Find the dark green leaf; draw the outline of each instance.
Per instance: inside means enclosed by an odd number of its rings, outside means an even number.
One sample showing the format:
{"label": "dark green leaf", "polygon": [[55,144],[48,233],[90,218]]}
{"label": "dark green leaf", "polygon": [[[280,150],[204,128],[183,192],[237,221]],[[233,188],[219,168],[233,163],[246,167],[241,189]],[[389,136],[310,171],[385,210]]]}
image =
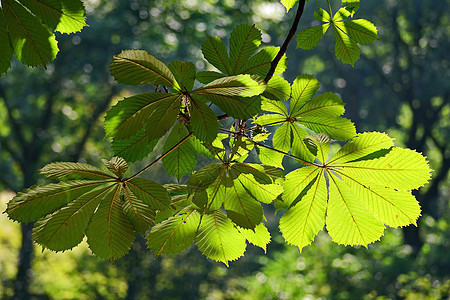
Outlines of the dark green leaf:
{"label": "dark green leaf", "polygon": [[110,70],[115,79],[120,83],[132,85],[149,84],[161,85],[177,89],[179,90],[180,88],[173,75],[167,66],[144,50],[127,50],[120,53],[120,54],[113,57],[113,60],[110,66]]}

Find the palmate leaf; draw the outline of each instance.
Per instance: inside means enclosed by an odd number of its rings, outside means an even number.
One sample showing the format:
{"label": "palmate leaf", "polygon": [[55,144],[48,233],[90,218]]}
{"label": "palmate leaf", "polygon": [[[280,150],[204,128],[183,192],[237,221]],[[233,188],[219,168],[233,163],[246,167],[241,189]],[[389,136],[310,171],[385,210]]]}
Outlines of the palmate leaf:
{"label": "palmate leaf", "polygon": [[0,9],[0,48],[2,55],[0,62],[0,74],[5,73],[9,67],[15,52],[17,58],[27,65],[32,66],[42,65],[44,66],[55,58],[58,51],[57,43],[52,30],[58,31],[62,33],[73,33],[79,31],[86,25],[85,20],[85,10],[82,2],[78,0],[63,1],[61,0],[39,0],[35,1],[27,0],[3,0]]}
{"label": "palmate leaf", "polygon": [[62,162],[47,165],[40,172],[47,177],[61,182],[32,187],[16,195],[8,204],[6,212],[11,219],[23,222],[36,221],[33,236],[36,242],[46,248],[56,251],[61,251],[70,249],[79,244],[86,233],[89,246],[94,253],[102,258],[116,259],[127,253],[133,242],[135,232],[143,233],[154,224],[156,209],[165,210],[171,202],[166,189],[159,184],[140,178],[123,179],[123,175],[128,167],[126,162],[121,158],[116,157],[109,161],[103,161],[110,172],[86,164]]}
{"label": "palmate leaf", "polygon": [[376,27],[370,22],[364,19],[343,21],[349,17],[352,17],[359,7],[359,3],[350,3],[345,7],[341,8],[336,12],[332,18],[327,12],[321,9],[313,16],[320,21],[326,23],[302,30],[297,36],[297,48],[308,50],[315,48],[329,27],[332,25],[335,42],[335,56],[344,63],[353,65],[359,59],[360,51],[358,44],[369,44],[378,39]]}
{"label": "palmate leaf", "polygon": [[[318,158],[323,161],[321,166],[313,164],[289,173],[283,185],[284,191],[282,195],[284,208],[290,207],[280,221],[280,229],[288,242],[297,245],[300,249],[309,244],[325,223],[327,230],[335,242],[346,245],[366,245],[379,239],[384,230],[384,226],[404,226],[415,223],[420,214],[419,204],[411,194],[411,189],[420,188],[430,177],[430,169],[424,157],[412,150],[396,148],[383,152],[383,155],[368,156],[368,152],[375,153],[383,149],[391,149],[393,145],[391,138],[382,133],[363,133],[352,139],[327,162],[329,140],[320,136],[313,137],[318,149]],[[324,183],[328,176],[328,188]]]}
{"label": "palmate leaf", "polygon": [[334,139],[341,140],[347,140],[353,137],[356,133],[356,129],[351,121],[341,116],[345,111],[343,102],[338,96],[332,93],[325,93],[313,97],[320,87],[320,83],[311,75],[304,74],[297,77],[292,86],[291,97],[289,105],[289,111],[284,103],[265,99],[262,104],[262,109],[274,113],[260,116],[253,121],[260,126],[270,126],[281,125],[275,132],[273,138],[273,144],[276,149],[285,152],[290,152],[295,156],[305,161],[312,162],[315,157],[303,140],[309,134],[302,127],[306,127],[316,132],[320,132],[325,133]]}
{"label": "palmate leaf", "polygon": [[34,241],[43,247],[58,251],[70,249],[78,245],[84,237],[87,226],[94,211],[110,189],[110,185],[84,194],[59,210],[37,221],[33,230]]}

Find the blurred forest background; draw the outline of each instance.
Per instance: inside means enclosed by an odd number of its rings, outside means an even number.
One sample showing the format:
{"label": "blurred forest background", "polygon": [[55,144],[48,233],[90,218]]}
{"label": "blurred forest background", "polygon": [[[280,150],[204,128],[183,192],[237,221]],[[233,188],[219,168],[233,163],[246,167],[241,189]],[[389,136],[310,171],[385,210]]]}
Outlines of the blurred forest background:
{"label": "blurred forest background", "polygon": [[[320,234],[313,243],[300,254],[297,248],[285,244],[277,229],[277,216],[266,221],[273,237],[266,254],[260,249],[249,245],[245,256],[228,267],[208,260],[193,248],[180,255],[154,258],[146,248],[144,238],[138,235],[131,252],[124,258],[113,263],[93,257],[85,243],[66,253],[41,252],[31,241],[32,224],[25,225],[11,222],[4,213],[0,217],[0,297],[7,299],[246,299],[450,299],[450,217],[449,202],[450,194],[449,171],[450,161],[449,42],[450,30],[449,1],[363,0],[355,18],[367,18],[378,27],[380,40],[362,49],[361,59],[352,67],[336,61],[333,53],[334,43],[331,35],[321,41],[318,48],[308,51],[295,50],[295,40],[288,50],[288,70],[283,76],[290,82],[301,73],[314,74],[322,84],[321,90],[339,93],[346,104],[346,115],[356,123],[358,131],[385,131],[395,138],[398,145],[415,149],[427,156],[434,171],[432,181],[416,194],[423,211],[417,227],[387,230],[381,241],[364,248],[352,248],[334,244],[326,234]],[[99,165],[100,158],[110,158],[113,154],[104,136],[102,123],[105,110],[123,97],[137,92],[128,86],[117,85],[109,74],[108,67],[113,55],[125,49],[143,49],[167,63],[175,59],[193,61],[199,71],[208,69],[199,48],[208,34],[227,39],[233,27],[243,22],[256,25],[262,31],[264,44],[279,46],[283,42],[295,13],[286,14],[279,1],[247,0],[86,0],[88,26],[81,33],[57,36],[61,53],[47,68],[28,68],[15,61],[6,76],[0,77],[0,210],[4,211],[7,201],[17,192],[36,183],[44,183],[37,170],[51,161],[78,161]],[[309,1],[300,25],[301,29],[318,24],[311,16],[317,6],[314,1]],[[147,173],[148,178],[161,183],[174,182],[159,165]],[[149,157],[143,162],[134,164],[135,171],[156,157]],[[326,9],[326,1],[317,1]],[[289,162],[285,160],[285,169],[289,171]],[[330,1],[338,6],[342,1]]]}

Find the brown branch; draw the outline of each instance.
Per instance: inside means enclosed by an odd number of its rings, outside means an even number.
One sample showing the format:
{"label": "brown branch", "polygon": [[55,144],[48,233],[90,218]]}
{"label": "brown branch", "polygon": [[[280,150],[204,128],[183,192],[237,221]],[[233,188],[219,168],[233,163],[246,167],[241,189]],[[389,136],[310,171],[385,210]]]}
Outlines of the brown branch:
{"label": "brown branch", "polygon": [[269,71],[264,80],[267,84],[272,77],[279,62],[282,58],[283,56],[286,52],[289,44],[296,33],[302,14],[303,15],[305,4],[305,0],[300,0],[298,5],[298,9],[293,23],[289,32],[286,38],[277,55],[271,63],[271,66]]}

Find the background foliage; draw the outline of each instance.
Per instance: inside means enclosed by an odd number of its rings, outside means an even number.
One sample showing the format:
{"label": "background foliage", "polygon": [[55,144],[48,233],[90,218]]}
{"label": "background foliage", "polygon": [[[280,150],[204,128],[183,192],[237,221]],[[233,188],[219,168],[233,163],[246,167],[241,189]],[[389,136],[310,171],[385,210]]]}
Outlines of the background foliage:
{"label": "background foliage", "polygon": [[[5,171],[2,180],[5,186],[17,191],[24,186],[28,186],[35,182],[34,175],[39,167],[52,160],[77,160],[81,157],[88,161],[96,161],[95,155],[96,151],[90,150],[84,153],[77,149],[83,149],[84,145],[96,145],[96,147],[104,147],[94,141],[101,139],[103,133],[99,132],[96,140],[95,131],[86,133],[87,124],[94,123],[101,113],[103,104],[110,100],[108,96],[117,93],[116,89],[108,78],[106,67],[109,62],[109,57],[127,47],[143,48],[142,43],[147,44],[145,48],[161,57],[169,55],[173,51],[178,55],[173,58],[198,57],[195,65],[202,66],[201,53],[189,53],[189,45],[199,45],[204,39],[204,31],[211,32],[211,35],[220,35],[224,36],[231,31],[234,15],[242,19],[246,16],[245,11],[250,7],[256,11],[260,10],[249,23],[256,22],[258,26],[263,29],[263,40],[278,36],[283,36],[283,24],[288,24],[282,21],[280,26],[269,27],[272,18],[276,18],[277,5],[273,4],[271,13],[264,15],[264,2],[255,1],[244,4],[227,2],[215,5],[209,3],[192,5],[194,2],[179,5],[179,11],[173,11],[170,5],[174,5],[169,0],[162,3],[151,3],[147,8],[145,2],[136,2],[128,3],[124,2],[112,3],[97,7],[97,11],[92,16],[92,20],[87,22],[92,26],[76,36],[65,37],[60,43],[67,43],[67,56],[58,56],[54,64],[49,66],[41,83],[37,81],[42,71],[21,69],[20,65],[16,65],[12,71],[17,72],[15,76],[6,77],[2,82],[2,100],[14,99],[16,100],[4,101],[2,105],[10,105],[9,109],[5,106],[3,118],[5,124],[2,134],[2,154],[4,158],[2,165]],[[435,263],[436,252],[446,249],[445,238],[440,239],[440,227],[442,236],[446,236],[447,228],[445,214],[448,203],[439,200],[445,199],[446,189],[445,185],[448,167],[448,151],[446,147],[446,122],[448,114],[448,96],[445,83],[445,78],[433,78],[429,80],[425,80],[441,67],[445,68],[447,61],[445,55],[445,44],[439,43],[446,36],[446,32],[441,32],[445,26],[445,19],[441,18],[438,10],[433,10],[433,3],[426,3],[425,7],[417,7],[416,14],[411,14],[408,7],[390,3],[392,19],[397,21],[399,25],[398,31],[402,37],[398,44],[398,52],[389,50],[389,46],[395,49],[395,37],[391,40],[383,41],[377,44],[376,51],[368,49],[366,55],[371,59],[367,59],[367,67],[360,61],[361,65],[356,64],[356,71],[350,68],[342,67],[338,64],[330,70],[325,67],[333,64],[335,58],[329,54],[327,47],[318,48],[325,55],[321,56],[316,52],[309,58],[306,52],[288,54],[291,59],[289,63],[291,67],[297,65],[306,72],[315,73],[325,85],[331,87],[326,90],[339,90],[344,100],[358,99],[358,103],[348,105],[348,113],[353,121],[357,121],[358,128],[388,130],[408,146],[427,153],[434,168],[440,175],[436,184],[424,192],[422,204],[431,206],[426,212],[428,216],[421,224],[424,229],[430,227],[431,237],[421,229],[419,245],[416,245],[417,240],[411,239],[410,248],[406,248],[404,255],[405,261],[413,261],[417,262],[413,270],[406,268],[400,273],[402,269],[393,267],[394,262],[385,262],[389,271],[399,271],[382,282],[388,283],[380,286],[391,286],[390,291],[384,290],[376,293],[383,295],[396,295],[400,298],[400,293],[422,293],[427,294],[430,288],[435,285],[445,292],[445,274],[439,272],[448,262],[442,259],[436,267],[431,268]],[[248,258],[254,267],[238,267],[231,266],[230,270],[226,271],[220,267],[204,262],[205,267],[198,259],[193,261],[198,263],[197,268],[185,266],[190,278],[208,278],[203,285],[198,285],[192,290],[193,295],[200,295],[206,297],[207,293],[222,295],[236,291],[244,293],[249,286],[259,287],[258,282],[265,281],[258,272],[269,278],[265,273],[270,274],[269,260],[264,264],[264,258],[259,258],[258,252],[254,249],[256,253],[254,258]],[[134,287],[142,287],[139,283],[142,278],[150,279],[154,276],[160,279],[153,278],[155,285],[151,292],[156,294],[158,290],[166,295],[168,291],[173,291],[174,296],[181,290],[176,288],[175,282],[183,282],[182,277],[176,278],[169,272],[156,274],[155,270],[171,270],[170,266],[179,265],[186,258],[182,257],[170,258],[159,258],[155,262],[151,262],[151,258],[141,259],[145,254],[141,251],[144,246],[137,241],[134,248],[136,253],[131,253],[127,259],[132,260],[153,270],[153,274],[138,270],[136,263],[123,262],[111,267],[112,270],[128,270],[131,275],[126,279],[122,272],[121,279],[122,284],[122,295],[126,294],[126,286],[131,287],[127,292],[132,293]],[[305,276],[306,270],[311,271],[313,279],[309,282],[323,282],[323,292],[316,292],[317,284],[310,284],[309,287],[296,292],[300,293],[314,289],[307,293],[320,297],[323,293],[324,297],[331,295],[326,286],[341,276],[327,277],[324,267],[317,261],[317,276],[325,279],[321,281],[314,277],[314,267],[296,270],[292,273]],[[35,87],[36,91],[29,90],[19,93],[15,90],[10,89],[19,78],[23,83],[25,79],[35,83],[30,87]],[[64,63],[64,57],[68,59],[73,55],[69,51],[85,54],[81,59],[85,58],[86,62],[74,67],[73,65]],[[88,30],[92,30],[94,24],[100,26],[98,30],[104,30],[112,33],[93,38],[89,43]],[[398,230],[391,240],[392,249],[401,244],[401,236]],[[239,276],[248,278],[249,285],[244,288],[235,286]],[[429,68],[435,68],[428,73],[417,69],[421,62],[443,62],[426,64]],[[25,158],[35,159],[29,161],[35,164],[27,164],[28,168],[20,167],[20,161]],[[41,135],[34,137],[27,128],[41,128]],[[6,294],[11,293],[11,284],[10,277],[5,278]],[[9,121],[18,119],[23,137],[18,134],[17,125]],[[385,29],[381,40],[387,39],[393,31]],[[386,111],[387,105],[381,105],[383,99],[397,99],[388,102],[391,107]],[[10,164],[13,151],[22,157],[17,157],[16,163]],[[381,252],[390,247],[379,245],[372,251]],[[392,87],[392,91],[382,88],[380,82],[387,83]],[[44,123],[53,112],[57,113],[49,124]],[[94,108],[89,110],[87,116],[84,108],[87,102]],[[408,19],[408,17],[423,20],[430,18],[433,22],[415,22],[417,19]],[[277,244],[275,235],[273,245],[280,248],[280,253],[284,253],[283,247]],[[289,264],[297,264],[298,254],[295,254]],[[366,286],[360,289],[361,295],[370,293]],[[191,290],[187,287],[197,282],[193,280],[184,284],[186,290]],[[388,24],[371,17],[367,17],[377,24]],[[337,251],[334,258],[328,261],[333,261],[345,253]],[[94,286],[93,291],[97,289],[109,290],[106,286]],[[189,13],[188,23],[193,25],[188,27],[183,18]],[[275,288],[275,293],[284,292],[286,288]],[[98,14],[104,18],[101,22],[93,18]],[[404,74],[400,77],[391,75],[394,71]],[[149,18],[151,12],[156,6],[159,11],[153,10],[155,17]],[[416,89],[417,83],[423,83],[423,89]],[[345,295],[346,290],[342,289],[342,298],[352,298]],[[85,144],[80,145],[86,135],[94,138],[84,140]],[[120,22],[127,22],[132,26],[120,26]],[[352,269],[354,271],[346,270],[351,274],[363,275]],[[67,140],[68,132],[72,133],[73,140]],[[103,77],[101,72],[93,72],[94,67],[97,70],[104,70]],[[333,251],[324,251],[326,255],[332,256]],[[353,287],[356,284],[348,279],[347,283]],[[42,292],[42,288],[33,289],[38,294]],[[191,41],[185,40],[197,36],[198,40]],[[376,61],[377,66],[370,65],[369,61]],[[368,93],[367,88],[373,87],[373,93]],[[428,24],[418,28],[413,28],[418,24]],[[380,12],[381,20],[388,17]],[[353,255],[364,256],[357,250]],[[277,15],[280,21],[283,16],[284,12]],[[45,87],[55,89],[51,94]],[[37,111],[42,111],[42,118],[38,117]],[[335,246],[341,251],[349,251],[344,248]],[[130,94],[128,91],[121,91],[122,95]],[[71,127],[65,127],[61,124],[71,124]],[[106,17],[108,14],[116,16],[114,18]],[[239,9],[230,9],[237,4]],[[402,253],[400,250],[391,250],[396,253]],[[396,82],[397,78],[402,78],[402,82]],[[430,85],[435,85],[434,89],[428,89]],[[203,9],[210,13],[200,13]],[[188,34],[189,29],[193,31],[192,35]],[[358,86],[364,86],[366,89],[359,89]],[[243,11],[245,13],[239,16],[239,11]],[[424,246],[420,245],[420,241],[425,242]],[[329,245],[323,249],[328,249],[333,246]],[[336,287],[345,286],[336,283]],[[339,267],[339,260],[334,264]],[[228,29],[223,30],[219,24]],[[270,286],[277,287],[276,282]],[[414,147],[414,143],[422,147]],[[192,276],[196,272],[201,275]],[[402,272],[406,276],[398,276]],[[234,294],[234,298],[242,294]],[[367,10],[361,9],[360,14]],[[433,250],[427,250],[426,245]],[[346,257],[351,261],[351,255]],[[157,282],[163,282],[157,287]],[[417,54],[414,50],[421,50]],[[66,99],[73,99],[69,103]],[[188,256],[195,255],[189,252]],[[369,256],[368,261],[374,258]],[[275,271],[280,269],[274,266]],[[367,1],[369,9],[371,4]],[[376,96],[377,102],[372,98]],[[393,281],[401,283],[396,285]],[[282,293],[277,296],[284,297]],[[48,84],[49,79],[53,84]],[[99,99],[104,97],[104,102]],[[373,5],[373,11],[377,11]],[[127,33],[123,30],[131,30]],[[37,149],[43,149],[40,153]],[[273,292],[267,291],[267,295]],[[104,92],[98,94],[99,90]],[[416,94],[416,90],[421,92]],[[49,153],[48,149],[53,149]],[[155,176],[160,176],[155,172]],[[367,274],[377,274],[371,272]],[[330,45],[334,44],[331,40]],[[103,52],[107,49],[108,53]],[[42,156],[36,155],[42,153]],[[395,118],[398,113],[399,117]],[[112,274],[108,275],[113,278]]]}

